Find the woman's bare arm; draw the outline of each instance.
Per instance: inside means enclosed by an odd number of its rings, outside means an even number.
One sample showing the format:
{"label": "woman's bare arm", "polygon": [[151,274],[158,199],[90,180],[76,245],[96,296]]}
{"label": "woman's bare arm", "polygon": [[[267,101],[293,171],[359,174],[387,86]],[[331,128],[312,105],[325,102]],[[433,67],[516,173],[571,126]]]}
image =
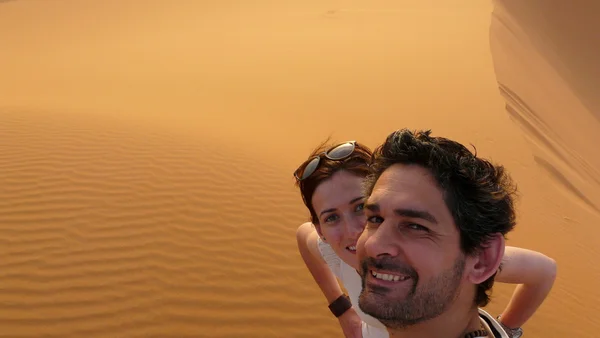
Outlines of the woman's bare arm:
{"label": "woman's bare arm", "polygon": [[[326,298],[329,304],[343,294],[337,279],[319,252],[318,243],[318,234],[311,223],[305,223],[298,228],[296,235],[298,247],[302,257],[313,278]],[[350,308],[339,317],[338,321],[342,329],[344,336],[350,338],[362,338],[362,321],[354,308]]]}
{"label": "woman's bare arm", "polygon": [[512,328],[521,327],[536,311],[543,302],[549,293],[555,280],[557,271],[556,262],[552,259],[538,252],[521,248],[508,246],[506,247],[501,269],[496,278],[497,282],[518,284],[509,303],[501,316],[501,322],[505,325]]}
{"label": "woman's bare arm", "polygon": [[318,234],[311,223],[304,223],[297,229],[296,236],[299,251],[303,259],[305,264],[312,275],[314,279],[326,298],[329,304],[343,294],[342,289],[341,289],[335,276],[321,256],[318,249],[318,242],[317,244]]}

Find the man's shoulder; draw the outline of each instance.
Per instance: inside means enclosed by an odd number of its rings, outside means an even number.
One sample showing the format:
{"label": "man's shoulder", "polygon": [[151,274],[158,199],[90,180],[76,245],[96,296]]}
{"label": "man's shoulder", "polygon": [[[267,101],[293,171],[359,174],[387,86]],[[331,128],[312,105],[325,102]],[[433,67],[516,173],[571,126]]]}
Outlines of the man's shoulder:
{"label": "man's shoulder", "polygon": [[511,338],[511,336],[507,333],[496,319],[491,315],[483,309],[479,308],[479,316],[482,323],[487,330],[491,333],[494,338]]}

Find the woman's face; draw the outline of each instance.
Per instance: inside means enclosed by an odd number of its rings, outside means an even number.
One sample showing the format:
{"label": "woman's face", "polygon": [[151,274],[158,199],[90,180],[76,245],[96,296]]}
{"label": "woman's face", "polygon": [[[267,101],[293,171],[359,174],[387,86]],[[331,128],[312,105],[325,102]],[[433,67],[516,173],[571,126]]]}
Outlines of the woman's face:
{"label": "woman's face", "polygon": [[312,199],[312,205],[319,219],[319,224],[315,225],[320,235],[332,248],[341,259],[354,268],[358,268],[358,261],[356,257],[356,243],[366,224],[366,219],[363,210],[364,199],[362,192],[363,177],[358,176],[346,171],[339,171],[329,179],[321,183],[314,192]]}

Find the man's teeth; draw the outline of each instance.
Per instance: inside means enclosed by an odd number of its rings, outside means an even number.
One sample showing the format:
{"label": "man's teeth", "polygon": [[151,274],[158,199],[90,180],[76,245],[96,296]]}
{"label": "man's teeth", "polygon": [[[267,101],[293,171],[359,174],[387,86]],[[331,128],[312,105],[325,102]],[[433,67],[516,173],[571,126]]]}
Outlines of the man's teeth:
{"label": "man's teeth", "polygon": [[347,248],[352,251],[356,251],[356,246],[348,246]]}
{"label": "man's teeth", "polygon": [[378,279],[389,281],[404,281],[410,278],[409,276],[401,276],[388,274],[378,273],[374,271],[371,271],[372,276]]}

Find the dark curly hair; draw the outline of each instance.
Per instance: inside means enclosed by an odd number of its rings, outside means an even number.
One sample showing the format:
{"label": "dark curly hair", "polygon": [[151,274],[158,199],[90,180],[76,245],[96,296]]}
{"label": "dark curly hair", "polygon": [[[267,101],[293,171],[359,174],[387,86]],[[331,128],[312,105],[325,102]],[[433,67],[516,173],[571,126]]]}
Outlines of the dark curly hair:
{"label": "dark curly hair", "polygon": [[[442,190],[445,202],[460,233],[460,245],[463,252],[469,256],[485,245],[495,233],[500,233],[504,236],[514,228],[516,221],[514,198],[517,190],[505,168],[478,157],[460,143],[441,137],[433,137],[430,130],[413,132],[407,129],[401,129],[390,134],[384,144],[375,149],[372,156],[370,172],[365,181],[365,196],[370,196],[376,181],[385,170],[395,164],[416,164],[429,170]],[[478,285],[475,300],[477,306],[486,306],[490,300],[489,292],[493,286],[495,275]]]}

